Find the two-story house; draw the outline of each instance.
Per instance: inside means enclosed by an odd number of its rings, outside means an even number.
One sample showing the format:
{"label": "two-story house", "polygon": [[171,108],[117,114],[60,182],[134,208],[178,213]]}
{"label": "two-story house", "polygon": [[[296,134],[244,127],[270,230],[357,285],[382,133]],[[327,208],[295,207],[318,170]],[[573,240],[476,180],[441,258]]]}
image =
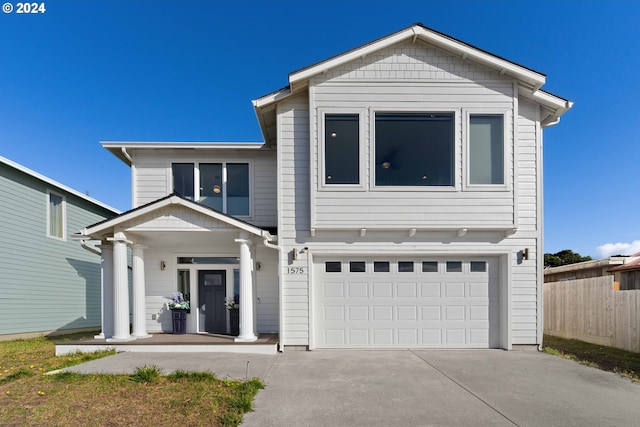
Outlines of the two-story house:
{"label": "two-story house", "polygon": [[[230,332],[230,319],[224,300],[240,296],[240,341],[253,341],[260,332],[278,332],[281,348],[505,348],[542,342],[542,134],[545,127],[555,125],[573,103],[541,90],[546,76],[418,24],[289,74],[289,86],[253,101],[264,143],[172,143],[106,142],[102,145],[132,167],[133,210],[82,230],[82,238],[102,240],[104,335],[114,342],[144,337],[150,332],[171,330],[165,303],[174,291],[186,293],[192,304],[186,327],[190,333]],[[132,332],[129,328],[126,262],[127,246],[133,250]]]}

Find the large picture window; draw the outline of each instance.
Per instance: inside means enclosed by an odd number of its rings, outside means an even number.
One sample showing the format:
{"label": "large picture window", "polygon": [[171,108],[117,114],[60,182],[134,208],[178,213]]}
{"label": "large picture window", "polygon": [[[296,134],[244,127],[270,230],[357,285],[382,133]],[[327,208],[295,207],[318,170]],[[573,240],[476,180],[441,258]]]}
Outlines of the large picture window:
{"label": "large picture window", "polygon": [[454,186],[454,121],[453,114],[445,113],[375,113],[375,186]]}
{"label": "large picture window", "polygon": [[[250,188],[249,163],[226,163],[176,163],[172,164],[173,192],[229,215],[244,216],[250,216]],[[194,182],[198,176],[198,185]]]}
{"label": "large picture window", "polygon": [[469,183],[479,185],[489,185],[504,184],[504,140],[503,119],[503,115],[470,115],[469,142],[469,172],[470,174]]}
{"label": "large picture window", "polygon": [[325,184],[359,184],[360,169],[359,148],[359,116],[356,114],[326,114],[325,119],[324,162],[325,168]]}

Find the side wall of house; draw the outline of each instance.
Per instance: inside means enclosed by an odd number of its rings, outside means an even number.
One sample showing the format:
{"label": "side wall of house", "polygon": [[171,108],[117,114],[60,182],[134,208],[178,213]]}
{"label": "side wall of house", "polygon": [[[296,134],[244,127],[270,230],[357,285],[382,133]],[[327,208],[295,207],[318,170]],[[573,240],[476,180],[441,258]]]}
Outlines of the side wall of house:
{"label": "side wall of house", "polygon": [[166,196],[172,192],[171,171],[172,162],[184,163],[191,162],[213,163],[218,162],[249,162],[250,166],[251,179],[250,195],[252,216],[247,218],[240,218],[254,225],[261,227],[274,227],[277,221],[276,202],[276,181],[275,166],[276,162],[274,150],[262,150],[138,150],[133,152],[134,161],[132,166],[133,186],[133,208],[137,207]]}
{"label": "side wall of house", "polygon": [[[4,165],[0,165],[0,192],[3,196],[0,206],[0,292],[0,335],[25,333],[100,326],[101,318],[100,294],[101,290],[100,269],[100,257],[83,249],[77,241],[70,240],[69,236],[89,224],[95,223],[114,215],[105,209],[94,205],[74,195],[60,190],[22,172]],[[65,198],[66,212],[66,235],[64,240],[47,237],[47,189]]]}

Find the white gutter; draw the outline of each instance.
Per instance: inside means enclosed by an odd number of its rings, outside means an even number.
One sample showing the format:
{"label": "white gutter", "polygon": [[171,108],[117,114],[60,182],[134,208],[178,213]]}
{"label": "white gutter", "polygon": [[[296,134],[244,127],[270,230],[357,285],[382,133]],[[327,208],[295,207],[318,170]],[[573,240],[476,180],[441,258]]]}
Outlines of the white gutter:
{"label": "white gutter", "polygon": [[121,147],[121,151],[124,157],[131,163],[133,163],[133,161],[131,157],[126,150],[126,147]]}

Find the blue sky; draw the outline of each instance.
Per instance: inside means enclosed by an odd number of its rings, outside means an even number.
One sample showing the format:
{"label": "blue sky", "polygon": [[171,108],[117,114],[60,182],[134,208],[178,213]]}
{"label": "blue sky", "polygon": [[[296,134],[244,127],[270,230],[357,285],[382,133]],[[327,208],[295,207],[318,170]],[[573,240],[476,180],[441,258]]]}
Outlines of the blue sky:
{"label": "blue sky", "polygon": [[640,156],[638,107],[640,56],[640,1],[377,1],[259,1],[131,0],[125,1],[45,0],[46,13],[34,15],[0,14],[0,154],[27,167],[124,211],[131,207],[129,168],[100,146],[101,140],[164,141],[262,141],[250,100],[285,86],[288,73],[418,22],[547,75],[546,90],[576,102],[558,126],[545,130],[545,252],[556,252],[565,248],[596,257],[640,251],[640,228],[636,219],[640,208],[640,182],[637,178]]}

